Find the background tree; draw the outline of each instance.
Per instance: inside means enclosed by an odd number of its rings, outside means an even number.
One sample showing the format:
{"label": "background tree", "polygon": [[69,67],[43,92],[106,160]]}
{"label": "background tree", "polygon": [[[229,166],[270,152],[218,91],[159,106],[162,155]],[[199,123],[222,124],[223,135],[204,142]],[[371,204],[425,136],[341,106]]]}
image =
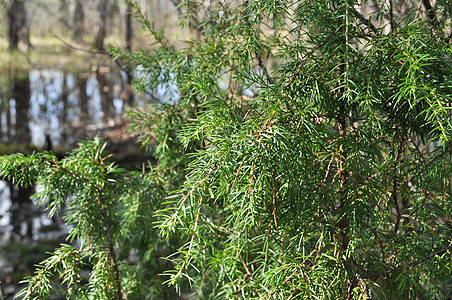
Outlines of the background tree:
{"label": "background tree", "polygon": [[75,4],[73,16],[72,29],[72,38],[77,41],[81,41],[83,39],[84,27],[84,23],[85,15],[82,1],[80,0],[75,0]]}
{"label": "background tree", "polygon": [[19,41],[22,41],[27,47],[30,46],[28,31],[29,29],[28,24],[28,20],[24,0],[11,0],[6,3],[7,7],[8,29],[9,50],[18,49]]}
{"label": "background tree", "polygon": [[67,31],[70,27],[70,25],[68,17],[70,15],[69,10],[69,4],[67,0],[59,0],[59,12],[60,16],[59,17],[59,21],[64,27]]}
{"label": "background tree", "polygon": [[[451,203],[452,181],[451,132],[452,72],[450,36],[450,3],[438,1],[430,8],[408,3],[400,11],[392,1],[388,5],[376,1],[372,6],[356,1],[202,1],[184,0],[176,3],[181,22],[194,32],[195,39],[175,45],[144,14],[136,3],[131,2],[144,26],[154,39],[153,47],[133,53],[112,49],[112,53],[138,65],[141,77],[136,87],[156,97],[156,103],[145,109],[136,109],[130,113],[132,130],[148,148],[152,147],[159,164],[139,173],[128,173],[109,163],[99,140],[85,144],[60,163],[50,154],[2,157],[0,163],[3,174],[21,184],[36,180],[44,187],[37,200],[47,201],[50,212],[67,207],[66,220],[75,227],[70,236],[83,242],[80,248],[64,246],[43,264],[20,295],[32,298],[47,296],[55,284],[51,276],[55,271],[61,274],[69,294],[84,293],[88,297],[106,298],[157,298],[167,294],[155,272],[167,270],[167,283],[200,299],[301,299],[310,298],[343,299],[386,298],[390,299],[447,298],[451,296],[452,207]],[[85,255],[93,268],[86,286],[76,272]],[[167,253],[172,269],[159,258]]]}
{"label": "background tree", "polygon": [[[126,26],[125,27],[125,50],[131,53],[132,49],[133,31],[132,25],[133,8],[131,3],[127,3],[126,9],[125,22]],[[127,102],[129,106],[132,106],[134,101],[133,80],[133,66],[125,66],[127,79],[126,78],[127,86]]]}
{"label": "background tree", "polygon": [[98,0],[96,1],[97,9],[97,15],[95,31],[94,38],[94,47],[98,50],[102,51],[105,50],[104,40],[106,36],[107,18],[107,17],[109,13],[108,7],[109,9],[109,1],[107,0]]}

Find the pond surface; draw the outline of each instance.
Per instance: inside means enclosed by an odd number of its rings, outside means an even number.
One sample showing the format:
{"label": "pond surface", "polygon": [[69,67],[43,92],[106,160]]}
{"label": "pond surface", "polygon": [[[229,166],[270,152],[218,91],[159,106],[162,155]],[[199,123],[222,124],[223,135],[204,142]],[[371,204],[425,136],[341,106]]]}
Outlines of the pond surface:
{"label": "pond surface", "polygon": [[[132,94],[127,75],[113,66],[93,66],[89,70],[76,72],[53,69],[33,70],[0,77],[0,133],[1,155],[19,151],[30,152],[37,149],[63,151],[73,148],[81,140],[90,139],[99,134],[111,144],[119,144],[123,152],[138,147],[124,131],[126,125],[122,117],[124,110],[133,105],[144,105],[147,101],[145,97]],[[31,275],[33,264],[41,260],[30,262],[24,257],[30,248],[37,247],[41,250],[46,249],[43,245],[51,242],[52,246],[45,252],[54,248],[53,244],[63,242],[68,229],[59,218],[48,218],[45,212],[32,203],[30,197],[35,191],[36,187],[26,188],[19,188],[4,180],[0,180],[0,298],[10,299],[18,289],[17,282],[24,276]]]}
{"label": "pond surface", "polygon": [[118,71],[114,72],[111,67],[94,67],[88,72],[70,73],[59,70],[33,70],[27,73],[20,73],[9,79],[7,85],[11,88],[1,94],[0,121],[1,143],[30,143],[43,147],[50,141],[53,145],[74,145],[81,139],[90,138],[90,133],[95,133],[96,129],[117,124],[121,121],[121,116],[124,108],[132,104],[130,98],[137,98],[128,94],[126,76]]}

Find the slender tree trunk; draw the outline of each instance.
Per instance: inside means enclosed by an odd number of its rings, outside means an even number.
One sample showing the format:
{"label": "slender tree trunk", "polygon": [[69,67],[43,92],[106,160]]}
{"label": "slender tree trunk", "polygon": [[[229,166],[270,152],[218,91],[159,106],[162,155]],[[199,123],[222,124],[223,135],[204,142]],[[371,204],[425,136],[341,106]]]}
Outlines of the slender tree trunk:
{"label": "slender tree trunk", "polygon": [[126,48],[128,51],[131,51],[132,47],[133,29],[132,31],[132,13],[133,15],[132,9],[132,5],[133,4],[129,3],[127,5],[126,17],[125,15],[126,30],[125,34]]}
{"label": "slender tree trunk", "polygon": [[9,49],[12,50],[17,49],[20,41],[24,42],[27,47],[30,46],[29,37],[27,17],[25,5],[25,0],[12,0],[9,4],[7,12],[8,22],[8,31]]}
{"label": "slender tree trunk", "polygon": [[108,11],[108,0],[98,0],[98,16],[95,35],[94,45],[96,49],[100,51],[104,51],[105,49],[104,40],[106,36],[106,23]]}
{"label": "slender tree trunk", "polygon": [[84,18],[85,18],[82,0],[75,0],[75,5],[73,17],[73,30],[72,35],[73,39],[77,41],[82,41],[83,39],[84,27]]}
{"label": "slender tree trunk", "polygon": [[[133,36],[132,21],[132,4],[128,2],[127,7],[126,16],[125,21],[126,25],[125,40],[126,44],[125,46],[128,52],[132,50],[132,40]],[[127,80],[127,102],[129,106],[132,106],[134,101],[134,94],[132,85],[133,77],[133,73],[132,67],[128,66],[126,66]]]}
{"label": "slender tree trunk", "polygon": [[390,33],[393,33],[394,31],[394,25],[395,21],[394,16],[394,12],[393,1],[391,0],[389,0],[389,21],[390,29]]}
{"label": "slender tree trunk", "polygon": [[112,0],[109,2],[111,2],[108,8],[108,12],[107,28],[109,28],[116,33],[116,32],[120,34],[122,32],[121,27],[122,20],[121,19],[122,16],[119,3],[118,4],[118,0]]}
{"label": "slender tree trunk", "polygon": [[70,28],[70,25],[68,21],[69,11],[69,6],[67,2],[67,0],[60,0],[59,3],[59,12],[60,16],[59,18],[61,25],[62,23],[65,28]]}

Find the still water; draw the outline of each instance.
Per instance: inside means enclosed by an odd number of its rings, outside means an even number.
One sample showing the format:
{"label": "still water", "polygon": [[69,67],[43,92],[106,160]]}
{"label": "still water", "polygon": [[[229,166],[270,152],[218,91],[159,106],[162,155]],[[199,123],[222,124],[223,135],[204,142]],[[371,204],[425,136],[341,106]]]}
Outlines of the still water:
{"label": "still water", "polygon": [[124,91],[127,91],[127,83],[124,75],[118,71],[114,73],[110,67],[93,67],[91,72],[70,73],[59,70],[33,70],[27,73],[16,74],[9,82],[10,90],[5,92],[1,95],[0,118],[1,142],[6,143],[31,143],[38,146],[44,146],[49,138],[54,145],[72,145],[76,143],[82,138],[87,138],[97,129],[104,126],[111,126],[120,122],[123,109],[128,106],[129,95]]}
{"label": "still water", "polygon": [[[27,72],[20,72],[8,77],[0,77],[0,141],[2,154],[13,152],[9,149],[27,149],[28,145],[43,150],[69,149],[75,146],[80,140],[89,139],[100,133],[110,144],[121,143],[121,149],[133,148],[137,146],[123,133],[125,125],[122,115],[125,109],[133,105],[144,105],[147,101],[144,96],[131,94],[126,74],[111,66],[93,66],[90,70],[79,72],[72,72],[54,69],[34,70]],[[38,247],[41,252],[45,243],[64,242],[64,237],[68,230],[59,218],[48,218],[44,211],[33,204],[29,197],[40,187],[18,188],[9,182],[0,179],[0,298],[10,299],[18,288],[17,283],[21,276],[31,275],[32,269],[24,260],[24,251],[30,251],[30,247]],[[46,251],[52,250],[53,246]]]}

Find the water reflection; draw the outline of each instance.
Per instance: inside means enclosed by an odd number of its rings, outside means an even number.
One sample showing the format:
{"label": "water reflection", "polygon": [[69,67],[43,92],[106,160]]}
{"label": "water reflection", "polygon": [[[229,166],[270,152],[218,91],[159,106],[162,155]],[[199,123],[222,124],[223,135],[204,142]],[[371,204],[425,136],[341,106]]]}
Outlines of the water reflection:
{"label": "water reflection", "polygon": [[[7,114],[6,135],[10,140],[12,139],[19,144],[29,144],[31,141],[31,133],[28,124],[30,120],[29,116],[31,92],[30,89],[30,80],[28,72],[22,72],[13,77],[11,81],[11,98],[7,106],[10,110]],[[7,185],[9,193],[10,206],[9,210],[10,214],[9,219],[9,223],[12,227],[12,233],[11,238],[18,237],[21,239],[33,239],[32,214],[30,197],[33,193],[33,187],[23,188],[18,188],[8,181]],[[4,204],[6,196],[2,194],[2,201]],[[2,215],[7,211],[1,211]]]}
{"label": "water reflection", "polygon": [[31,89],[31,119],[30,126],[32,133],[32,143],[41,146],[45,144],[45,135],[49,133],[54,144],[59,145],[74,145],[81,139],[92,138],[96,133],[94,129],[89,132],[89,128],[98,128],[110,124],[116,124],[121,122],[121,115],[124,108],[123,101],[119,96],[125,85],[120,74],[114,73],[107,67],[98,67],[91,73],[82,72],[76,74],[55,70],[35,70],[30,73]]}
{"label": "water reflection", "polygon": [[86,127],[97,128],[103,125],[121,122],[121,115],[124,109],[130,105],[130,101],[133,97],[129,91],[126,76],[112,70],[108,67],[97,67],[91,72],[70,73],[58,70],[33,70],[28,73],[22,73],[10,79],[11,89],[0,94],[0,122],[1,142],[6,143],[32,143],[38,146],[44,146],[46,134],[50,134],[53,144],[68,145],[75,145],[78,140],[93,137],[86,131]]}
{"label": "water reflection", "polygon": [[[3,146],[12,145],[25,145],[32,144],[47,150],[51,150],[59,146],[67,149],[73,147],[82,139],[89,139],[109,128],[116,128],[123,125],[121,116],[124,110],[130,104],[128,77],[119,71],[106,66],[95,67],[88,71],[80,72],[71,72],[60,70],[34,70],[17,73],[10,78],[1,78],[8,82],[9,90],[0,90],[0,135]],[[0,185],[0,207],[8,207],[10,214],[8,223],[13,224],[12,230],[18,237],[32,239],[31,229],[25,231],[21,228],[28,227],[18,218],[28,219],[31,208],[26,206],[30,204],[29,196],[33,193],[33,189],[20,189],[9,183]],[[5,215],[7,211],[0,209],[0,216]]]}
{"label": "water reflection", "polygon": [[[100,132],[109,138],[112,144],[110,130],[124,127],[121,116],[124,109],[131,105],[134,97],[129,88],[129,79],[126,74],[107,66],[96,66],[87,71],[75,72],[51,69],[16,73],[11,77],[0,76],[0,140],[4,155],[10,145],[21,145],[25,147],[14,146],[18,149],[26,149],[25,145],[32,144],[42,149],[53,150],[59,148],[70,149],[83,139],[90,139]],[[30,243],[38,241],[61,239],[67,231],[61,220],[48,218],[44,212],[33,204],[30,198],[35,191],[35,187],[19,188],[9,182],[0,180],[0,247],[0,280],[3,284],[0,288],[5,296],[5,282],[11,289],[10,296],[18,289],[11,279],[16,271],[17,262],[12,262],[9,257],[19,255],[16,248],[19,243]],[[141,103],[146,102],[140,96],[136,96]],[[5,244],[11,249],[6,251]]]}
{"label": "water reflection", "polygon": [[34,212],[33,205],[30,199],[31,196],[34,192],[34,187],[20,188],[8,182],[9,192],[9,196],[11,200],[9,210],[9,223],[11,226],[12,232],[9,233],[9,236],[5,236],[11,241],[18,240],[33,240],[33,216]]}
{"label": "water reflection", "polygon": [[14,139],[16,143],[23,144],[27,144],[31,142],[31,136],[30,131],[28,126],[29,120],[30,98],[31,93],[30,90],[30,80],[27,72],[23,72],[25,73],[20,73],[12,79],[12,98],[10,102],[14,104]]}
{"label": "water reflection", "polygon": [[20,188],[6,181],[0,181],[0,215],[0,240],[2,245],[6,243],[17,242],[31,242],[46,239],[57,239],[65,235],[67,229],[60,218],[50,218],[29,199],[35,192],[35,187],[33,186],[26,188]]}

